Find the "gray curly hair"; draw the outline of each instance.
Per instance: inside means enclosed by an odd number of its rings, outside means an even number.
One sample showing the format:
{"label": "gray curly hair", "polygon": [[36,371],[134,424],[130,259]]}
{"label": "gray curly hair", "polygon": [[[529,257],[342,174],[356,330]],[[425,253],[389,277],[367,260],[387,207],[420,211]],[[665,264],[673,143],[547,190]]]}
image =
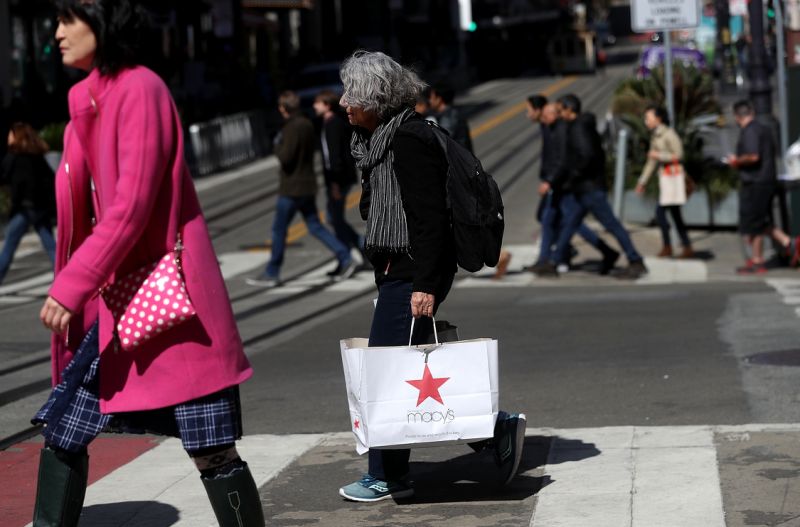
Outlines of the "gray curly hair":
{"label": "gray curly hair", "polygon": [[341,101],[345,105],[376,112],[381,119],[405,107],[413,107],[420,95],[427,86],[414,71],[404,67],[382,52],[371,52],[359,50],[344,61],[341,67],[340,75],[344,86],[344,91]]}

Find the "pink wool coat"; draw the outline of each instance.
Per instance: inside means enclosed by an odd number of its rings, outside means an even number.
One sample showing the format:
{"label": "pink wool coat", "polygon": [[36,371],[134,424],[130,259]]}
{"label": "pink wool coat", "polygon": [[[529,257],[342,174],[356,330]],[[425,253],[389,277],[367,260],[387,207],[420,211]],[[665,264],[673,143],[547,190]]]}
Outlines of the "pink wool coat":
{"label": "pink wool coat", "polygon": [[[96,69],[69,92],[70,123],[65,132],[63,157],[56,179],[58,226],[56,275],[49,294],[75,314],[66,337],[54,336],[52,350],[52,377],[55,385],[93,321],[99,320],[101,412],[110,413],[160,408],[191,400],[243,382],[252,375],[233,316],[231,305],[193,185],[183,155],[182,126],[168,90],[158,76],[142,66],[123,70],[114,77],[100,75]],[[189,296],[198,312],[196,317],[159,335],[136,350],[125,352],[114,345],[114,319],[97,292],[106,284],[160,258],[174,247],[178,228],[183,236],[183,271]],[[92,228],[92,200],[99,209],[97,224]],[[92,175],[96,191],[92,196]]]}

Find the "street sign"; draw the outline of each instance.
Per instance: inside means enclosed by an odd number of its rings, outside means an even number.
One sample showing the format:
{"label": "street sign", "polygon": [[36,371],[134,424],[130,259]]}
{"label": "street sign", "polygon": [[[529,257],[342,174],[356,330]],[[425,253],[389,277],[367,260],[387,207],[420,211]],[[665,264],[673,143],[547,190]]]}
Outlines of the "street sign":
{"label": "street sign", "polygon": [[697,27],[699,23],[699,2],[695,0],[631,0],[631,19],[632,29],[637,32],[663,31],[668,30],[692,28]]}
{"label": "street sign", "polygon": [[747,0],[729,0],[729,14],[732,16],[746,16],[748,13]]}

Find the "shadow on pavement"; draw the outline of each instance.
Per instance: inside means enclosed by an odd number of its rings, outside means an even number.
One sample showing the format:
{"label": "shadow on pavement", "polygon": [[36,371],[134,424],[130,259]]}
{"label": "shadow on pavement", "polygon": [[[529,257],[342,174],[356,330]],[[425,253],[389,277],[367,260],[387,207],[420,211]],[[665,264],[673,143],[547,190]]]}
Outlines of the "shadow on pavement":
{"label": "shadow on pavement", "polygon": [[440,461],[424,461],[412,462],[410,477],[414,482],[415,496],[411,499],[397,501],[402,504],[451,503],[489,501],[521,501],[535,495],[543,488],[553,482],[544,472],[544,467],[548,460],[548,455],[553,441],[557,441],[559,453],[557,457],[549,456],[558,463],[581,460],[601,454],[594,444],[572,439],[568,440],[546,436],[530,436],[525,438],[523,454],[516,476],[507,486],[500,486],[496,479],[493,451],[486,450],[477,454],[471,453]]}
{"label": "shadow on pavement", "polygon": [[81,527],[97,527],[115,525],[146,525],[150,527],[168,527],[178,523],[181,514],[174,506],[154,501],[132,501],[130,502],[108,503],[88,506],[83,509],[80,520]]}
{"label": "shadow on pavement", "polygon": [[[506,486],[499,486],[499,475],[491,448],[475,454],[465,445],[449,445],[438,447],[412,449],[410,475],[415,491],[414,498],[373,503],[355,503],[344,500],[338,494],[338,487],[359,479],[367,468],[367,456],[358,456],[353,450],[353,442],[348,440],[319,445],[303,455],[260,489],[268,524],[280,527],[321,526],[376,527],[380,526],[429,527],[433,525],[467,527],[494,525],[528,525],[532,516],[536,494],[547,485],[555,482],[545,475],[545,466],[549,459],[556,463],[586,459],[600,453],[594,444],[542,435],[525,437],[523,454],[517,476]],[[551,444],[557,449],[551,456]]]}

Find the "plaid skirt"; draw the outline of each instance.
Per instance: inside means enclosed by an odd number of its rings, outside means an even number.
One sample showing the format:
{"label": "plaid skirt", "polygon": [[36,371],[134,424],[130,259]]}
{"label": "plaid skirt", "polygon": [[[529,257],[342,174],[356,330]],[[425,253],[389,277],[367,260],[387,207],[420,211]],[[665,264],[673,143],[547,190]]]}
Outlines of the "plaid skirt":
{"label": "plaid skirt", "polygon": [[137,433],[151,433],[181,438],[184,449],[190,452],[233,443],[242,437],[241,412],[238,385],[209,395],[170,407],[152,410],[111,414],[101,414],[99,403],[99,359],[98,326],[96,322],[84,338],[75,355],[62,374],[62,382],[54,387],[47,401],[31,420],[32,424],[44,424],[43,433],[46,444],[71,452],[81,452],[100,432]]}

